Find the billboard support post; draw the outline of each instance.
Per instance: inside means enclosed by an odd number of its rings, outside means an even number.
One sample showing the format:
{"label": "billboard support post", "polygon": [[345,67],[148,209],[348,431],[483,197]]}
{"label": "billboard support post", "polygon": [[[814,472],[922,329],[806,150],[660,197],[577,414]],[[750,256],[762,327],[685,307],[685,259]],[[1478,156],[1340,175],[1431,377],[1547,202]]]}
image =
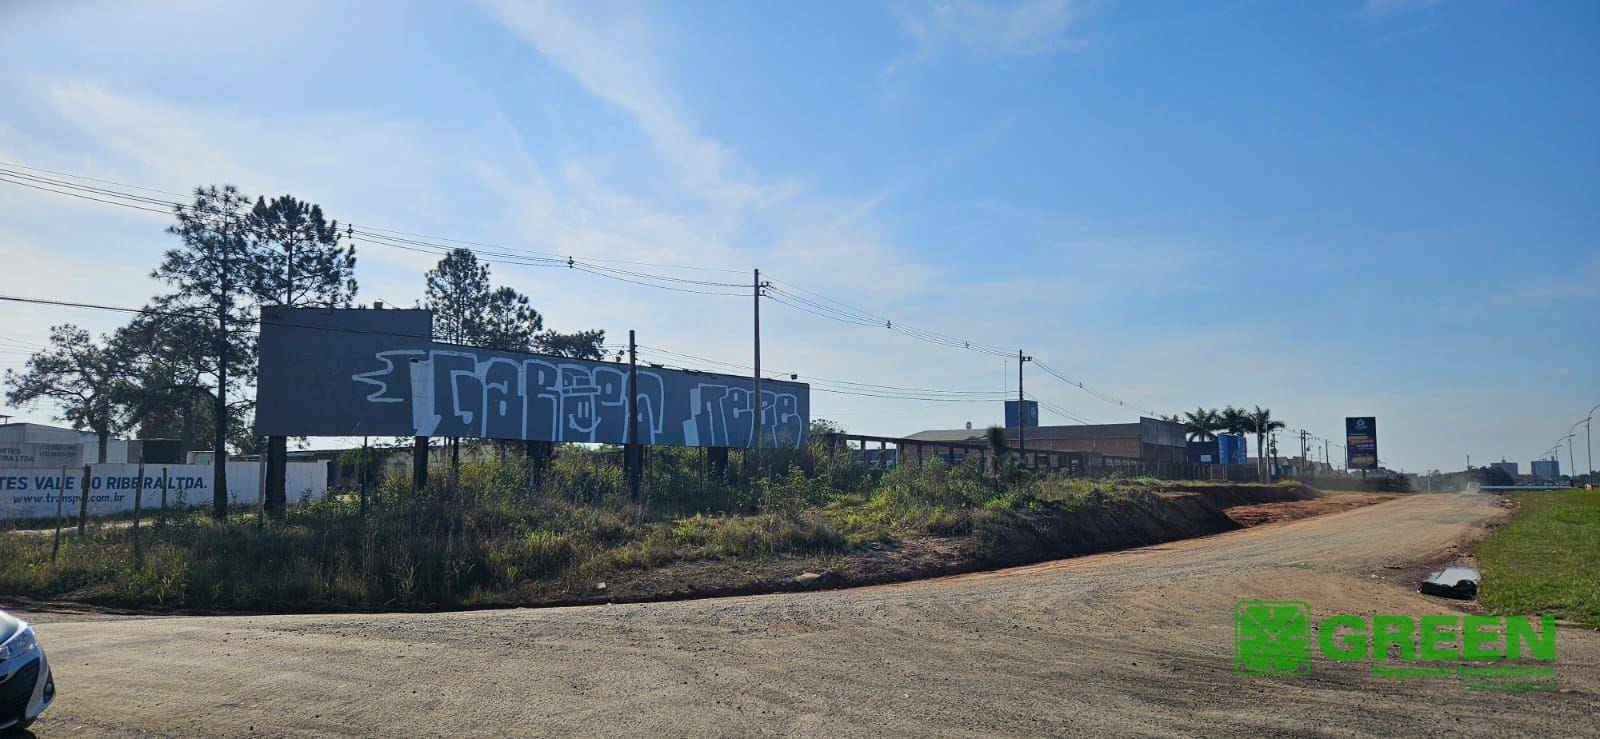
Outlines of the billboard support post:
{"label": "billboard support post", "polygon": [[364,520],[367,513],[368,486],[370,470],[370,461],[368,443],[368,437],[363,436],[362,452],[360,457],[359,480],[359,517]]}
{"label": "billboard support post", "polygon": [[267,437],[267,448],[265,478],[265,500],[263,506],[267,514],[274,518],[281,517],[287,502],[286,487],[287,437],[280,435]]}
{"label": "billboard support post", "polygon": [[426,488],[428,480],[428,468],[429,436],[415,436],[413,450],[413,490],[419,492]]}
{"label": "billboard support post", "polygon": [[637,501],[640,499],[641,461],[638,430],[639,418],[637,403],[638,388],[637,377],[636,335],[634,330],[629,329],[629,359],[627,411],[628,415],[628,443],[625,450],[625,464],[631,500]]}

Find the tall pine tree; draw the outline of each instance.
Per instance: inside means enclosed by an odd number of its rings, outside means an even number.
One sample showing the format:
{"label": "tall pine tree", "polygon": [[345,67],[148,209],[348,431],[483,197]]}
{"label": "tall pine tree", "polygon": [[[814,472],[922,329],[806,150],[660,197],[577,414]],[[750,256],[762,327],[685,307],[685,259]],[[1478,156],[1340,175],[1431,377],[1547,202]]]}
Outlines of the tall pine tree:
{"label": "tall pine tree", "polygon": [[533,351],[587,359],[601,359],[605,331],[596,329],[567,334],[545,329],[542,316],[526,296],[509,287],[493,287],[488,267],[470,250],[457,248],[446,255],[426,277],[426,296],[422,306],[433,311],[434,338],[439,341],[515,351]]}
{"label": "tall pine tree", "polygon": [[191,205],[175,207],[176,224],[167,229],[182,240],[182,246],[168,251],[152,276],[170,286],[171,292],[157,300],[157,309],[204,320],[197,339],[209,349],[203,372],[212,378],[213,424],[213,515],[220,520],[226,518],[228,495],[226,460],[230,394],[253,374],[256,343],[248,325],[256,318],[257,299],[272,286],[267,270],[270,263],[253,239],[245,214],[251,202],[232,185],[197,187]]}
{"label": "tall pine tree", "polygon": [[354,273],[356,258],[354,246],[341,244],[338,221],[327,221],[319,205],[299,200],[289,194],[270,200],[258,199],[246,221],[264,264],[265,278],[263,302],[293,307],[349,307],[358,289]]}

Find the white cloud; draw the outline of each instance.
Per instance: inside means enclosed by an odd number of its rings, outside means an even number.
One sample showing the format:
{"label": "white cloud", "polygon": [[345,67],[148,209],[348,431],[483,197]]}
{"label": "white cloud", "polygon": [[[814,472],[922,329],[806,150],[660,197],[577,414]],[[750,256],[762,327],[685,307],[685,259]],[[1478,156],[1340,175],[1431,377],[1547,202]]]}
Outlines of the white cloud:
{"label": "white cloud", "polygon": [[1009,3],[980,2],[976,0],[948,0],[941,2],[925,2],[900,12],[900,21],[905,30],[915,39],[917,47],[914,53],[891,64],[883,76],[892,75],[911,63],[947,53],[958,53],[979,58],[1000,58],[1057,53],[1072,50],[1079,44],[1067,34],[1070,28],[1081,16],[1081,3],[1070,0],[1025,0]]}
{"label": "white cloud", "polygon": [[1366,0],[1362,9],[1363,13],[1370,15],[1381,15],[1426,9],[1438,4],[1439,0]]}
{"label": "white cloud", "polygon": [[730,148],[700,133],[670,94],[649,22],[614,7],[604,14],[595,7],[538,0],[484,0],[483,5],[498,22],[534,46],[541,55],[597,96],[625,110],[663,156],[675,166],[684,184],[707,198],[735,208],[779,194],[784,188],[758,184],[739,172]]}
{"label": "white cloud", "polygon": [[[880,225],[859,218],[895,189],[862,203],[821,195],[794,178],[754,172],[739,160],[733,148],[704,134],[676,96],[650,20],[623,10],[542,1],[484,0],[490,15],[595,97],[616,106],[630,118],[688,192],[688,203],[676,203],[643,191],[636,162],[623,172],[605,162],[574,160],[557,169],[544,168],[525,150],[509,163],[480,163],[478,168],[488,186],[513,206],[505,214],[521,234],[549,240],[558,252],[721,265],[756,263],[785,272],[800,282],[815,276],[849,291],[904,296],[922,291],[931,272],[917,267],[889,239]],[[893,269],[899,277],[885,286],[874,275]],[[1006,128],[1003,124],[973,145],[980,149]],[[837,269],[843,259],[854,267],[845,273]]]}

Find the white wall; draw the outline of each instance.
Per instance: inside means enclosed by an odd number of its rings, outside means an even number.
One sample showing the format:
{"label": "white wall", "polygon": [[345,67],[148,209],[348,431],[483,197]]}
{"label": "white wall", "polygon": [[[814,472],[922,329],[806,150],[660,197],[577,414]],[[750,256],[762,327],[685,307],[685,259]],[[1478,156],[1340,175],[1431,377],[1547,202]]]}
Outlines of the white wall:
{"label": "white wall", "polygon": [[[77,516],[83,479],[82,466],[64,470],[0,468],[0,518],[49,518],[56,516],[58,496],[62,515],[70,518]],[[163,480],[168,486],[168,506],[209,506],[212,500],[212,468],[208,465],[166,465],[146,464],[145,469],[142,508],[153,511],[161,505]],[[98,515],[132,510],[138,483],[139,464],[96,464],[90,466],[89,514]],[[288,462],[286,492],[290,504],[319,499],[327,492],[327,466],[321,462]],[[227,467],[230,504],[236,505],[257,505],[261,488],[260,466],[257,462],[229,462]]]}

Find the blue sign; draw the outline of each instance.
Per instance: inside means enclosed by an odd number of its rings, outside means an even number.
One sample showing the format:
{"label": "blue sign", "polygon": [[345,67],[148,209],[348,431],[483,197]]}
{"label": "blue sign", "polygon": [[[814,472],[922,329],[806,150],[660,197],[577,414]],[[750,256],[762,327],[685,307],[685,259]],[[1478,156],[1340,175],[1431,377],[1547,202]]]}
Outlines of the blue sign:
{"label": "blue sign", "polygon": [[1374,417],[1347,417],[1346,422],[1347,469],[1378,469],[1379,465],[1376,441],[1376,426]]}
{"label": "blue sign", "polygon": [[[1020,426],[1035,427],[1039,426],[1039,409],[1037,401],[1028,400],[1024,401],[1005,401],[1005,427],[1010,428],[1015,428]],[[1023,416],[1019,424],[1018,411],[1019,403],[1023,411]]]}

